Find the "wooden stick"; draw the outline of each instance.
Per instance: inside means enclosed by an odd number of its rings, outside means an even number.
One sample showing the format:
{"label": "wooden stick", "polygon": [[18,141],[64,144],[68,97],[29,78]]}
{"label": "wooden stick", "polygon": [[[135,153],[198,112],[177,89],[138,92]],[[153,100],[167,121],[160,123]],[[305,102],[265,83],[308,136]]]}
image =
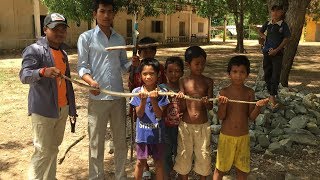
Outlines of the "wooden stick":
{"label": "wooden stick", "polygon": [[63,157],[59,159],[58,163],[59,165],[62,164],[62,163],[64,160],[67,154],[73,146],[74,146],[78,143],[83,139],[84,139],[86,135],[83,135],[79,138],[68,147],[64,153]]}
{"label": "wooden stick", "polygon": [[[119,50],[123,49],[128,50],[132,50],[135,46],[133,45],[127,45],[123,46],[114,46],[105,48],[105,50],[109,51],[112,50]],[[160,45],[160,43],[152,43],[148,44],[143,44],[137,45],[138,48],[144,48],[156,46]]]}
{"label": "wooden stick", "polygon": [[[61,74],[61,77],[74,83],[89,90],[97,90],[104,93],[112,96],[125,97],[130,97],[139,96],[139,93],[129,93],[117,92],[111,91],[104,89],[95,88],[83,83],[76,80],[70,78],[66,76]],[[228,102],[241,103],[252,104],[256,104],[256,102],[246,101],[236,100],[228,99]],[[178,93],[170,92],[159,92],[159,95],[168,96],[174,96],[178,95]],[[184,95],[184,98],[187,100],[198,101],[202,101],[202,99],[200,98],[191,97],[186,95]],[[213,102],[217,101],[217,98],[209,98],[208,101],[213,101]]]}

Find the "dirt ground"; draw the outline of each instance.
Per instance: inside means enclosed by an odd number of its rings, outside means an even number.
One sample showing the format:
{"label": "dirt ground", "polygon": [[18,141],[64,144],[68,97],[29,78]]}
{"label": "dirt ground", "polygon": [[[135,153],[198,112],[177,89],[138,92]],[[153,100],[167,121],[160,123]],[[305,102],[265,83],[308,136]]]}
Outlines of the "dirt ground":
{"label": "dirt ground", "polygon": [[[14,53],[0,56],[0,130],[0,180],[15,179],[26,179],[28,165],[33,151],[32,140],[30,117],[27,116],[27,95],[29,86],[21,83],[18,77],[21,64],[21,58],[19,54]],[[292,154],[277,155],[273,157],[264,156],[263,153],[252,153],[251,162],[251,170],[250,179],[283,179],[287,176],[298,176],[298,179],[320,179],[320,152],[319,147],[309,147],[294,145],[295,152]],[[289,86],[305,91],[312,92],[318,95],[320,94],[320,43],[302,43],[298,49],[298,53],[291,72]],[[86,136],[83,140],[73,147],[62,164],[58,165],[57,174],[57,179],[87,179],[88,175],[88,139]],[[225,72],[228,59],[237,54],[232,51],[235,47],[235,42],[220,43],[222,42],[214,42],[210,45],[202,46],[208,54],[207,65],[205,71],[205,75],[212,77],[217,85],[228,80]],[[67,124],[64,140],[60,148],[58,158],[62,157],[67,147],[80,137],[86,133],[87,117],[87,102],[88,95],[87,91],[74,84],[79,117],[77,122],[76,133],[71,133],[69,124]],[[245,45],[248,53],[246,54],[251,61],[252,74],[247,80],[254,83],[262,58],[256,41],[246,41]],[[175,55],[183,57],[185,47],[178,48],[159,48],[157,56],[162,62],[169,56]],[[114,166],[113,157],[106,152],[105,165],[106,179],[113,179]],[[79,79],[76,73],[77,54],[75,50],[70,50],[69,60],[71,64],[73,78]],[[128,151],[128,161],[126,169],[129,177],[133,178],[134,163],[129,160],[130,151]],[[234,179],[234,169],[224,178],[227,179]],[[125,76],[124,80],[125,88],[127,79]],[[198,179],[194,175],[192,179]],[[131,56],[130,51],[127,56]]]}

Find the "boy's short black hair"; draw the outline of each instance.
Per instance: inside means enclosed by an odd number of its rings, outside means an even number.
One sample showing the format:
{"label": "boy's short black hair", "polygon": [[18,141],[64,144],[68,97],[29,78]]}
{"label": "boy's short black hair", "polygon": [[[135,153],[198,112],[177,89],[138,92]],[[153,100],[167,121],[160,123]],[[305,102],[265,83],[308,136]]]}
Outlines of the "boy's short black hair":
{"label": "boy's short black hair", "polygon": [[153,58],[146,58],[142,60],[139,67],[139,72],[141,73],[145,65],[146,66],[152,66],[155,72],[158,74],[160,70],[160,65],[159,61]]}
{"label": "boy's short black hair", "polygon": [[242,55],[237,55],[239,56],[235,56],[230,59],[228,64],[227,71],[230,75],[230,72],[232,68],[232,66],[237,66],[244,65],[246,67],[247,73],[248,75],[250,72],[250,62],[248,58],[246,56]]}
{"label": "boy's short black hair", "polygon": [[192,46],[188,48],[187,48],[185,52],[185,60],[187,63],[191,63],[192,59],[195,58],[199,58],[197,57],[203,56],[205,60],[207,56],[206,52],[200,47],[198,46]]}
{"label": "boy's short black hair", "polygon": [[177,64],[180,68],[183,73],[184,69],[184,65],[183,61],[180,57],[176,56],[172,56],[168,58],[167,59],[165,63],[165,70],[167,69],[168,65],[173,64]]}
{"label": "boy's short black hair", "polygon": [[96,12],[97,12],[98,8],[99,8],[99,4],[108,5],[112,5],[114,12],[115,10],[115,5],[113,0],[93,0],[93,11]]}
{"label": "boy's short black hair", "polygon": [[284,10],[283,5],[276,4],[272,6],[271,9],[272,11],[279,10]]}
{"label": "boy's short black hair", "polygon": [[[143,45],[144,44],[150,44],[158,42],[154,39],[150,37],[145,37],[139,40],[139,44]],[[149,46],[151,47],[143,48],[139,48],[138,51],[139,54],[142,50],[147,49],[151,49],[155,51],[156,51],[157,47],[158,46]]]}

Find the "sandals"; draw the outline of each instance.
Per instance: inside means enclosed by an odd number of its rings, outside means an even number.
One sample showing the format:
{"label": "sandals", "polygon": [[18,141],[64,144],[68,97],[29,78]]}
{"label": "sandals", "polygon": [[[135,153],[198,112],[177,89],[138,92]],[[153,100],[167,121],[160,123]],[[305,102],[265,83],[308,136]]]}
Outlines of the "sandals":
{"label": "sandals", "polygon": [[151,176],[152,176],[150,171],[144,171],[142,177],[143,180],[151,180]]}

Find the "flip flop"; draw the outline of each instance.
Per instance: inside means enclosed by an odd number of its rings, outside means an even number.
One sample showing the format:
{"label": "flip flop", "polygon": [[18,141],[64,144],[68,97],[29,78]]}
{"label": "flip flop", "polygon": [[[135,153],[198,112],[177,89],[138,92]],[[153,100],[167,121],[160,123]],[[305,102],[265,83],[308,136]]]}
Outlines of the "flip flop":
{"label": "flip flop", "polygon": [[277,108],[279,105],[279,103],[271,103],[272,107],[273,108]]}
{"label": "flip flop", "polygon": [[144,171],[143,174],[142,179],[145,180],[151,180],[151,172],[149,171]]}
{"label": "flip flop", "polygon": [[279,111],[279,105],[281,104],[277,103],[273,104],[272,102],[271,107],[273,112],[277,111],[278,109]]}

